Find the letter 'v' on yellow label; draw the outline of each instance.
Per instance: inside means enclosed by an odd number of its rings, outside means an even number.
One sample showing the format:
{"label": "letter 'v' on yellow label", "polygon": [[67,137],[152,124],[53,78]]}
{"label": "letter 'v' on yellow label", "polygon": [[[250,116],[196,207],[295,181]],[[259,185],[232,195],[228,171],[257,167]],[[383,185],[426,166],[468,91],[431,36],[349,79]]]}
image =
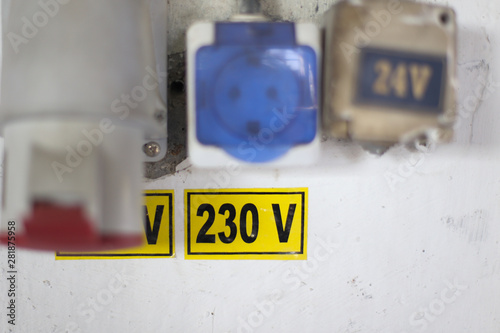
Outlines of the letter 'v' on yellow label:
{"label": "letter 'v' on yellow label", "polygon": [[149,190],[144,192],[144,211],[143,215],[144,237],[144,245],[139,247],[116,251],[94,252],[56,252],[56,260],[112,259],[159,258],[169,258],[174,257],[175,253],[174,234],[174,190]]}
{"label": "letter 'v' on yellow label", "polygon": [[307,260],[307,188],[287,188],[285,189],[251,189],[185,190],[185,259],[218,259]]}

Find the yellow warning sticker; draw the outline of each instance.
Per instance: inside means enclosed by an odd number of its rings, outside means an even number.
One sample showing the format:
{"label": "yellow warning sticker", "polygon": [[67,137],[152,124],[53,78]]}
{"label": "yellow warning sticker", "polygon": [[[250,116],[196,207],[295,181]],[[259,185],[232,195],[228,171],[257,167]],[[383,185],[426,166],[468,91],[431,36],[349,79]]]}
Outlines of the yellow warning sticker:
{"label": "yellow warning sticker", "polygon": [[307,188],[288,188],[286,189],[239,189],[217,190],[185,190],[185,259],[226,259],[307,260]]}
{"label": "yellow warning sticker", "polygon": [[144,214],[143,219],[144,231],[144,245],[140,247],[123,250],[100,252],[56,252],[56,260],[77,260],[100,259],[123,259],[146,258],[166,258],[173,257],[175,253],[174,238],[174,190],[152,190],[144,192]]}

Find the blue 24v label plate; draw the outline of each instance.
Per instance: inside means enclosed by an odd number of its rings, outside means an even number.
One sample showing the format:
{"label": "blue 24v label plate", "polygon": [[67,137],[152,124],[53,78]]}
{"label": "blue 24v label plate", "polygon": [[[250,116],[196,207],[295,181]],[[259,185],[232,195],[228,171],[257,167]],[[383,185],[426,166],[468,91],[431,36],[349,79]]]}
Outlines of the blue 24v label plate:
{"label": "blue 24v label plate", "polygon": [[361,54],[359,72],[355,102],[359,104],[368,104],[406,109],[438,114],[443,111],[444,84],[446,79],[446,58],[429,56],[411,53],[406,53],[364,48]]}

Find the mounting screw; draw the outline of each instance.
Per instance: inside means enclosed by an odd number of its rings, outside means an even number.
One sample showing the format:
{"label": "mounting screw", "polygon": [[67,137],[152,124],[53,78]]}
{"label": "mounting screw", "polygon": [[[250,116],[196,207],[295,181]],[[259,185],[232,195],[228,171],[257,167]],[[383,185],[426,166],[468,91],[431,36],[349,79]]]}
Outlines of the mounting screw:
{"label": "mounting screw", "polygon": [[449,22],[450,18],[449,14],[446,12],[444,12],[439,15],[439,19],[441,23],[441,24],[445,25]]}
{"label": "mounting screw", "polygon": [[160,154],[161,150],[161,146],[156,142],[149,142],[143,146],[143,150],[144,152],[147,156],[152,158],[157,156]]}

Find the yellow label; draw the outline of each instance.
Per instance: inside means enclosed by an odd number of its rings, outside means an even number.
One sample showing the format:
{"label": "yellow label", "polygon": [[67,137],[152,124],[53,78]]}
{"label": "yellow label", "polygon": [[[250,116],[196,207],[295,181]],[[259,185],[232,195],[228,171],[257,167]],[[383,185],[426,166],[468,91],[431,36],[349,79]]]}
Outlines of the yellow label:
{"label": "yellow label", "polygon": [[218,190],[185,190],[185,259],[257,259],[280,260],[307,260],[307,188],[302,188],[286,189],[240,189]]}
{"label": "yellow label", "polygon": [[174,211],[173,207],[174,201],[174,191],[168,190],[153,190],[144,192],[144,218],[143,222],[144,228],[144,245],[140,247],[123,250],[100,252],[56,252],[56,260],[72,260],[95,259],[124,259],[147,258],[164,258],[173,257],[175,252],[174,241]]}

